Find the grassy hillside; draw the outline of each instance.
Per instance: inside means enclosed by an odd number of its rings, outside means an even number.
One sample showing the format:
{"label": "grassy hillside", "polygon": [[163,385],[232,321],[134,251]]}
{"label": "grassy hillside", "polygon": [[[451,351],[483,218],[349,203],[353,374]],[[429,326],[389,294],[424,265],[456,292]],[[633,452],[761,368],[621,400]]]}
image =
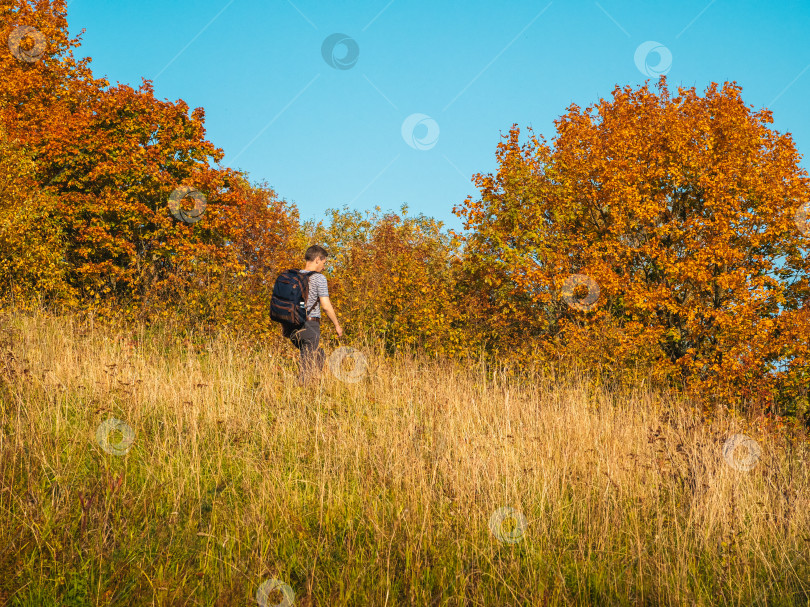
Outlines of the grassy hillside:
{"label": "grassy hillside", "polygon": [[[6,311],[0,322],[0,601],[12,605],[293,605],[810,605],[810,455],[808,438],[717,410],[709,419],[698,407],[644,386],[624,394],[576,369],[526,381],[506,378],[472,363],[462,367],[406,356],[383,359],[374,344],[358,346],[369,366],[361,381],[342,381],[327,370],[316,388],[298,387],[293,346],[281,342],[251,343],[229,334],[209,337],[182,334],[182,327],[112,329],[72,316],[27,315]],[[724,456],[724,444],[735,434],[747,434],[760,450],[757,458],[742,447]]]}

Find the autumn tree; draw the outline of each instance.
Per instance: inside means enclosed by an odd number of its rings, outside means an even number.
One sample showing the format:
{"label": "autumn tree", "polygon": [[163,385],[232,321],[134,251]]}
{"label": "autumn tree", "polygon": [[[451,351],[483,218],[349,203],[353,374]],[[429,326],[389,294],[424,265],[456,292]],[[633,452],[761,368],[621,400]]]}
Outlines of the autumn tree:
{"label": "autumn tree", "polygon": [[648,88],[615,87],[611,100],[603,99],[583,110],[573,103],[556,123],[556,135],[551,146],[531,131],[522,145],[517,124],[497,147],[498,173],[474,176],[481,199],[468,198],[453,211],[465,218],[468,278],[480,287],[483,302],[493,313],[489,324],[511,336],[522,325],[536,338],[521,341],[521,354],[533,350],[548,358],[565,354],[591,365],[627,369],[642,363],[657,378],[677,384],[704,400],[735,406],[770,405],[777,401],[800,409],[805,402],[808,346],[808,233],[803,214],[810,187],[791,136],[771,130],[772,112],[746,107],[737,83],[711,84],[701,97],[692,87],[671,98],[665,77],[660,77],[657,94]]}
{"label": "autumn tree", "polygon": [[[250,268],[279,267],[298,236],[297,218],[288,205],[279,202],[273,190],[250,184],[245,175],[220,165],[224,152],[206,139],[203,108],[190,109],[182,99],[175,102],[156,100],[151,82],[144,80],[137,89],[125,84],[113,85],[92,75],[89,59],[75,60],[71,51],[81,40],[68,38],[65,1],[17,1],[0,4],[0,35],[5,43],[0,50],[0,121],[13,145],[30,153],[37,189],[55,201],[47,216],[58,225],[65,246],[61,256],[67,265],[66,283],[82,304],[117,315],[123,308],[134,313],[172,314],[179,310],[212,321],[236,322],[246,310],[258,325],[257,293],[251,292]],[[250,264],[244,256],[252,249],[262,262]]]}
{"label": "autumn tree", "polygon": [[28,303],[72,305],[74,300],[67,284],[67,265],[64,259],[64,242],[61,227],[53,218],[54,198],[37,191],[34,162],[26,152],[9,142],[4,131],[0,127],[0,292],[17,308],[25,307]]}
{"label": "autumn tree", "polygon": [[348,336],[362,330],[379,336],[391,351],[398,349],[418,349],[429,354],[460,356],[474,346],[466,329],[467,307],[456,298],[456,283],[461,269],[454,239],[442,229],[442,223],[424,215],[409,216],[407,205],[402,205],[401,214],[392,212],[380,213],[380,208],[365,214],[345,208],[341,211],[330,209],[330,224],[307,222],[304,227],[312,242],[322,243],[333,256],[327,269],[331,296],[337,300],[342,323]]}

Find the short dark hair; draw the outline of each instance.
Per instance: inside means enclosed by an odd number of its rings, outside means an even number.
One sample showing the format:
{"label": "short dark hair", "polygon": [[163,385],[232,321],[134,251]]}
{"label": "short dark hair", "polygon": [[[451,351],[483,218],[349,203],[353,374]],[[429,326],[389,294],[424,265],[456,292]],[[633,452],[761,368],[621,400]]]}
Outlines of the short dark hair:
{"label": "short dark hair", "polygon": [[312,245],[306,250],[305,257],[305,261],[313,261],[317,260],[321,258],[326,258],[330,255],[324,248],[318,245]]}

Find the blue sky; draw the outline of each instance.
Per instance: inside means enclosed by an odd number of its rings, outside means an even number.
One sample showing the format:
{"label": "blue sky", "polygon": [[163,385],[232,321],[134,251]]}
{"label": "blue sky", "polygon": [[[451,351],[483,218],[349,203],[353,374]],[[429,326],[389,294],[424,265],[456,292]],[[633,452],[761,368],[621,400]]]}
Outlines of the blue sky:
{"label": "blue sky", "polygon": [[226,151],[224,164],[247,171],[252,181],[267,181],[283,199],[296,203],[303,219],[323,219],[326,208],[395,209],[407,202],[411,214],[424,213],[445,222],[445,227],[460,230],[463,222],[451,212],[467,195],[478,196],[471,175],[496,171],[495,146],[514,122],[553,139],[553,123],[571,102],[585,107],[609,95],[616,84],[638,86],[664,69],[673,93],[678,85],[704,90],[710,82],[738,81],[746,104],[774,110],[774,129],[792,134],[800,153],[810,148],[810,44],[810,1],[705,0],[672,2],[587,0],[496,3],[475,1],[376,0],[365,2],[291,0],[147,0],[131,1],[69,0],[68,19],[71,35],[85,29],[77,55],[92,57],[94,74],[137,87],[143,77],[154,81],[156,96],[205,108],[208,139]]}

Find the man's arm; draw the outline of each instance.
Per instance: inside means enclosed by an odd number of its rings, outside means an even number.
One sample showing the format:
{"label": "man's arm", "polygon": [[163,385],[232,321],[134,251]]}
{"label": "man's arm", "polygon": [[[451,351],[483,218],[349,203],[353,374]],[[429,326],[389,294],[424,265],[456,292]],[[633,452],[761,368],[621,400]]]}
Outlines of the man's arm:
{"label": "man's arm", "polygon": [[328,317],[333,323],[335,327],[338,337],[342,336],[343,331],[338,321],[334,310],[332,306],[330,298],[328,297],[319,297],[319,302],[321,309]]}

